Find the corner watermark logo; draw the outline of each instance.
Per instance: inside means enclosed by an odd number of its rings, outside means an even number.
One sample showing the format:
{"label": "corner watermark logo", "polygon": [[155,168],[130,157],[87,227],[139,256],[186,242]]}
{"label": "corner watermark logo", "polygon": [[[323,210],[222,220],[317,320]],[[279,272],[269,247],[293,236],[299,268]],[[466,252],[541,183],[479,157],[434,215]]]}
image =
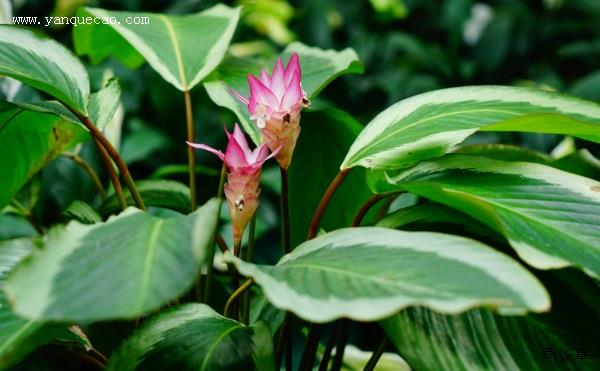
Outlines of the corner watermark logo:
{"label": "corner watermark logo", "polygon": [[13,24],[18,25],[40,26],[49,27],[55,25],[71,25],[75,26],[82,25],[116,25],[124,23],[130,25],[146,25],[150,24],[150,18],[146,16],[129,16],[119,19],[116,17],[105,17],[83,16],[62,17],[54,16],[38,17],[14,16],[12,19]]}

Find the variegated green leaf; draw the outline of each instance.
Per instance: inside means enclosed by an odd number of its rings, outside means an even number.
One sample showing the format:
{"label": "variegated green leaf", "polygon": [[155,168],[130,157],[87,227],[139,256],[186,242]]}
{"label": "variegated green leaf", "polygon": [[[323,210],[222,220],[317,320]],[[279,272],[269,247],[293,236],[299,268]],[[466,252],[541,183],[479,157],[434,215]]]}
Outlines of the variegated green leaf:
{"label": "variegated green leaf", "polygon": [[86,113],[90,90],[87,72],[81,62],[67,49],[61,44],[29,29],[10,25],[0,25],[0,76],[5,75],[21,81],[45,92],[62,101],[81,112]]}
{"label": "variegated green leaf", "polygon": [[55,325],[49,325],[33,320],[21,318],[12,312],[10,305],[5,296],[3,291],[3,287],[6,275],[23,259],[29,255],[35,247],[35,240],[26,238],[0,242],[0,368],[2,370],[15,363],[39,346],[48,341],[61,330],[65,326]]}
{"label": "variegated green leaf", "polygon": [[[152,67],[168,82],[181,91],[190,90],[212,71],[219,64],[225,53],[235,30],[239,18],[240,8],[231,8],[224,5],[218,5],[199,13],[181,16],[150,13],[141,13],[114,11],[96,8],[85,8],[85,12],[100,19],[116,19],[117,23],[105,25],[94,25],[94,27],[112,27],[117,33],[102,33],[102,37],[106,40],[103,45],[114,43],[122,44],[122,37],[141,54]],[[81,39],[86,35],[91,38],[97,37],[94,32],[88,32],[75,38],[82,45],[92,42]],[[88,48],[81,46],[80,51],[95,55],[95,48]],[[103,56],[122,52],[112,48],[108,51],[102,49]],[[84,26],[80,32],[86,32]],[[135,24],[136,18],[139,24]]]}
{"label": "variegated green leaf", "polygon": [[424,162],[413,168],[399,172],[389,171],[375,183],[378,191],[386,191],[403,189],[457,209],[484,223],[505,236],[521,258],[534,267],[541,269],[561,268],[568,266],[577,266],[593,277],[600,278],[600,189],[600,183],[594,180],[562,171],[545,165],[521,162],[505,162],[484,157],[463,155],[448,155],[440,159]]}
{"label": "variegated green leaf", "polygon": [[289,311],[306,320],[321,323],[343,318],[367,321],[379,320],[408,306],[421,305],[446,313],[457,313],[476,306],[491,306],[506,314],[516,314],[531,311],[546,311],[550,306],[548,294],[536,278],[512,259],[479,242],[461,237],[431,232],[407,232],[375,227],[363,227],[337,230],[304,243],[285,256],[275,266],[255,265],[227,255],[226,259],[233,261],[240,273],[250,277],[262,288],[266,297],[275,307]]}
{"label": "variegated green leaf", "polygon": [[565,134],[600,143],[600,105],[564,95],[523,88],[500,86],[473,86],[444,89],[418,95],[399,102],[390,107],[373,119],[358,137],[350,149],[341,167],[343,169],[359,166],[378,169],[390,169],[408,167],[419,161],[442,155],[454,146],[478,130],[493,131],[515,131],[560,134]]}
{"label": "variegated green leaf", "polygon": [[131,208],[103,223],[87,225],[74,221],[65,226],[52,229],[45,239],[46,246],[16,268],[6,282],[5,291],[13,304],[15,312],[27,318],[36,319],[90,322],[118,318],[133,318],[147,313],[178,297],[189,288],[205,259],[217,222],[217,200],[213,199],[192,214],[161,218]]}
{"label": "variegated green leaf", "polygon": [[148,320],[125,341],[111,357],[107,370],[116,371],[153,370],[158,371],[185,370],[216,371],[225,370],[274,371],[273,344],[268,327],[263,321],[253,326],[247,326],[220,315],[207,305],[201,304],[184,304],[162,313]]}

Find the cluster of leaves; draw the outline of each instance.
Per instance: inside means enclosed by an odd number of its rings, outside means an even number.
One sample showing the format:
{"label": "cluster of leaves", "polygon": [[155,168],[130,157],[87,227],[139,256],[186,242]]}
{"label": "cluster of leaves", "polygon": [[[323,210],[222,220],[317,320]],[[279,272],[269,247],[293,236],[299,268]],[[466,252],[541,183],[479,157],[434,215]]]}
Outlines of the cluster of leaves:
{"label": "cluster of leaves", "polygon": [[[362,73],[364,69],[354,49],[325,50],[294,42],[278,55],[300,54],[304,88],[315,106],[302,117],[302,132],[289,173],[292,252],[279,260],[278,221],[271,198],[278,196],[280,186],[267,169],[262,181],[267,195],[256,220],[256,259],[244,261],[225,253],[223,272],[215,257],[215,232],[227,238],[231,228],[217,195],[218,168],[199,165],[201,207],[190,213],[190,189],[176,180],[188,169],[157,149],[184,154],[183,95],[164,92],[194,90],[199,133],[205,143],[218,141],[222,122],[237,119],[257,144],[261,136],[241,104],[231,96],[223,83],[246,95],[246,75],[271,64],[277,54],[263,53],[261,58],[248,57],[249,42],[230,45],[241,9],[218,5],[202,12],[182,16],[80,8],[79,16],[113,17],[148,16],[149,25],[80,25],[72,29],[75,53],[101,65],[87,67],[64,46],[29,29],[0,25],[0,74],[28,85],[0,102],[0,174],[0,197],[0,368],[35,368],[56,364],[61,368],[105,367],[112,369],[275,369],[275,347],[285,311],[293,313],[296,337],[311,323],[310,340],[322,329],[332,330],[327,348],[307,342],[305,362],[313,351],[326,357],[337,340],[337,355],[344,354],[343,330],[350,320],[381,337],[383,331],[411,367],[418,369],[499,369],[598,368],[598,355],[593,353],[598,326],[598,279],[600,275],[600,161],[573,143],[600,143],[600,106],[594,103],[530,88],[489,86],[440,89],[397,102],[376,116],[365,128],[332,101],[353,112],[364,108],[365,87],[354,78],[339,83],[358,87],[330,100],[317,95],[339,75]],[[471,67],[445,59],[465,52],[455,27],[466,19],[472,2],[460,1],[461,6],[444,6],[442,28],[454,48],[446,51],[402,32],[388,35],[390,43],[409,54],[391,81],[387,74],[374,79],[392,103],[407,95],[473,80],[514,82],[515,71],[495,80],[491,72],[516,52],[515,43],[474,52]],[[118,196],[104,190],[107,181],[94,147],[98,137],[85,121],[97,128],[132,169],[143,204],[121,211]],[[552,155],[506,144],[463,145],[470,137],[491,132],[541,133],[567,137]],[[250,317],[230,319],[219,314],[233,287],[226,270],[232,268],[257,283],[248,299]],[[314,211],[336,173],[346,177],[329,202],[320,224],[322,235],[304,242]],[[310,39],[330,34],[318,26],[338,2],[318,1],[305,6],[318,16],[299,36],[321,46],[334,41]],[[360,11],[365,5],[397,18],[427,10],[434,1],[405,8],[374,1],[363,4],[339,6],[342,12]],[[124,141],[120,141],[123,112],[140,111],[140,99],[147,99],[144,116],[153,125],[131,118]],[[518,21],[500,16],[486,29],[488,33],[516,32]],[[546,349],[567,352],[571,362],[543,358]],[[145,95],[133,85],[141,76],[150,80],[151,94]],[[362,33],[375,54],[364,59],[369,68],[380,44]],[[352,341],[372,348],[377,343],[355,332]],[[124,202],[134,205],[137,201],[133,187]],[[566,79],[554,87],[568,91]],[[245,26],[257,27],[256,14]],[[344,366],[352,370],[351,351]],[[406,363],[392,358],[393,368]]]}

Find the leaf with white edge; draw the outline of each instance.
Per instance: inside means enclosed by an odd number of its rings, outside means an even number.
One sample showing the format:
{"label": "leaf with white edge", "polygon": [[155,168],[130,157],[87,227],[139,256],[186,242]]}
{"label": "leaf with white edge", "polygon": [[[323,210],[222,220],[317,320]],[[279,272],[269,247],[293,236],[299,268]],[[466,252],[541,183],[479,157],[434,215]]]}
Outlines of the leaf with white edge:
{"label": "leaf with white edge", "polygon": [[362,227],[337,230],[304,243],[285,256],[274,266],[256,265],[242,261],[228,254],[226,258],[234,263],[240,273],[252,278],[262,288],[267,299],[278,308],[291,311],[299,317],[312,322],[322,323],[341,318],[348,318],[360,321],[372,321],[382,319],[408,306],[423,305],[444,313],[457,313],[476,306],[492,306],[502,313],[511,314],[548,310],[550,304],[548,294],[536,278],[512,259],[479,242],[458,236],[426,232],[406,232],[376,227]]}
{"label": "leaf with white edge", "polygon": [[17,193],[22,186],[35,174],[53,159],[64,151],[89,138],[87,131],[81,126],[68,122],[62,118],[52,114],[33,111],[5,102],[0,102],[0,175],[0,210],[4,207]]}
{"label": "leaf with white edge", "polygon": [[35,240],[24,238],[0,242],[0,369],[4,369],[17,362],[40,345],[41,345],[52,339],[57,332],[65,326],[57,325],[48,325],[37,321],[24,319],[19,317],[13,313],[3,291],[4,280],[8,272],[35,249]]}
{"label": "leaf with white edge", "polygon": [[102,131],[103,131],[112,120],[120,105],[121,97],[121,92],[119,83],[116,78],[111,78],[101,90],[95,93],[91,94],[90,100],[88,108],[89,116],[93,123]]}
{"label": "leaf with white edge", "polygon": [[514,131],[570,135],[594,142],[600,142],[600,105],[573,97],[531,89],[503,86],[473,86],[444,89],[422,94],[400,101],[382,112],[365,127],[350,149],[341,167],[343,169],[359,166],[378,169],[396,169],[410,166],[420,161],[442,155],[478,130],[491,131]]}
{"label": "leaf with white edge", "polygon": [[[172,209],[184,213],[189,212],[190,206],[190,196],[189,188],[184,184],[176,181],[168,180],[158,180],[144,180],[137,182],[137,187],[143,200],[147,206],[151,206]],[[100,212],[101,215],[108,215],[120,210],[120,206],[118,202],[117,196],[113,194],[101,205]],[[125,193],[128,204],[133,204],[133,198],[128,191]]]}
{"label": "leaf with white edge", "polygon": [[44,240],[46,246],[16,268],[6,282],[6,291],[17,313],[27,318],[60,321],[89,322],[112,319],[131,319],[145,314],[178,297],[192,285],[209,248],[216,225],[218,200],[213,199],[192,214],[164,219],[131,208],[103,223],[87,225],[74,221],[65,226],[52,229]]}
{"label": "leaf with white edge", "polygon": [[576,266],[595,278],[600,277],[600,222],[600,182],[569,173],[545,165],[522,162],[505,162],[484,157],[461,155],[448,155],[440,159],[424,162],[408,170],[386,172],[388,184],[378,183],[386,191],[403,189],[457,209],[482,222],[506,237],[522,259],[538,269],[550,269]]}
{"label": "leaf with white edge", "polygon": [[[235,30],[239,18],[240,8],[231,8],[224,5],[217,5],[202,12],[188,15],[168,15],[152,13],[141,13],[114,11],[96,8],[85,8],[85,11],[95,17],[113,17],[121,23],[102,25],[113,28],[122,37],[128,41],[165,80],[181,91],[190,90],[216,68],[225,54]],[[135,19],[148,19],[147,24],[133,24]]]}
{"label": "leaf with white edge", "polygon": [[261,322],[253,326],[246,326],[238,322],[220,315],[207,305],[201,304],[184,304],[171,309],[149,319],[126,340],[113,354],[107,367],[107,371],[123,371],[146,370],[166,371],[177,370],[182,371],[203,370],[244,370],[271,371],[275,370],[271,335],[266,324]]}
{"label": "leaf with white edge", "polygon": [[[249,97],[249,89],[247,79],[249,73],[257,75],[260,71],[261,67],[271,71],[275,63],[275,58],[263,63],[253,60],[241,59],[228,56],[219,67],[213,77],[209,78],[204,84],[210,98],[218,105],[229,109],[237,115],[239,121],[255,143],[261,143],[261,135],[259,129],[249,118],[248,107],[234,97],[229,89],[233,89],[245,97]],[[340,75],[354,73],[363,73],[364,69],[356,53],[353,49],[348,48],[341,51],[327,50],[307,46],[298,42],[293,42],[280,55],[285,64],[293,52],[298,53],[302,72],[302,85],[309,99],[313,98],[332,81]]]}
{"label": "leaf with white edge", "polygon": [[90,92],[88,75],[83,65],[71,52],[58,42],[28,29],[10,25],[0,25],[0,75],[8,76],[41,90],[62,101],[83,113],[87,113],[87,104]]}
{"label": "leaf with white edge", "polygon": [[[560,370],[598,370],[600,363],[597,357],[590,357],[585,360],[574,360],[578,351],[592,350],[594,335],[582,335],[583,329],[571,327],[573,318],[566,318],[564,324],[551,315],[502,316],[485,309],[475,309],[459,315],[441,315],[425,308],[410,308],[381,322],[383,327],[401,355],[417,370],[529,370],[533,371]],[[567,351],[573,362],[558,362],[559,355]],[[555,349],[557,353],[554,363],[544,355],[550,349]]]}

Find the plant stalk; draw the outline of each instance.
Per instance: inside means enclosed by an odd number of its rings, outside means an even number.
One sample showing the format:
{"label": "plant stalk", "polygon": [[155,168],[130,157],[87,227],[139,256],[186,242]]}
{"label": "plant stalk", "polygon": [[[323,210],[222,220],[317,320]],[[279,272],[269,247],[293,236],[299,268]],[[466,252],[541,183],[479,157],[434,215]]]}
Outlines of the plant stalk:
{"label": "plant stalk", "polygon": [[355,227],[359,227],[364,217],[372,207],[380,201],[398,192],[394,192],[392,193],[388,193],[376,194],[369,198],[362,207],[358,211],[353,219],[351,226]]}
{"label": "plant stalk", "polygon": [[289,209],[288,174],[287,169],[280,167],[281,183],[282,188],[281,203],[281,209],[283,221],[282,230],[282,237],[283,255],[287,254],[291,252],[290,222],[289,221]]}
{"label": "plant stalk", "polygon": [[317,208],[313,217],[308,231],[307,240],[314,238],[317,234],[320,222],[323,215],[326,207],[337,189],[353,168],[348,168],[340,171],[332,181],[327,189],[320,202]]}
{"label": "plant stalk", "polygon": [[[208,254],[209,254],[207,261],[208,263],[207,270],[207,274],[204,293],[204,302],[209,302],[214,266],[214,256],[215,254],[214,245],[212,245]],[[227,168],[224,162],[221,169],[220,179],[217,194],[218,199],[219,203],[217,210],[217,218],[219,218],[221,210],[223,199],[223,188],[226,176],[226,172]],[[219,247],[222,247],[220,243],[222,242],[226,249],[227,247],[221,237],[218,233],[218,223],[216,227],[214,232],[215,236],[215,240],[219,245]],[[233,278],[235,274],[231,273]]]}
{"label": "plant stalk", "polygon": [[316,356],[316,352],[318,347],[319,341],[323,326],[319,324],[311,323],[309,329],[309,331],[300,363],[299,370],[304,371],[308,371],[313,369],[314,364]]}
{"label": "plant stalk", "polygon": [[343,358],[345,350],[346,345],[348,341],[349,333],[349,327],[351,326],[352,322],[346,319],[340,319],[340,331],[337,337],[336,352],[333,361],[331,371],[340,371],[343,364]]}
{"label": "plant stalk", "polygon": [[367,364],[365,365],[364,370],[365,371],[373,371],[375,368],[377,364],[383,353],[388,341],[387,337],[384,337],[383,341],[379,344],[377,348],[373,353]]}
{"label": "plant stalk", "polygon": [[[83,170],[90,178],[98,189],[100,197],[104,199],[106,195],[106,192],[99,177],[96,172],[91,165],[78,155],[70,153],[66,153],[63,155],[71,160]],[[106,159],[108,164],[112,168],[110,161],[106,152],[105,151],[101,154],[103,163]],[[113,170],[112,174],[116,175]],[[123,205],[120,206],[123,207]]]}
{"label": "plant stalk", "polygon": [[143,210],[146,210],[146,208],[127,166],[116,149],[98,128],[93,124],[89,118],[78,111],[63,103],[84,125],[90,132],[97,142],[101,145],[116,164],[124,180],[128,187],[137,207]]}
{"label": "plant stalk", "polygon": [[284,319],[280,329],[278,338],[276,346],[275,357],[275,365],[277,370],[279,371],[284,352],[286,355],[286,371],[292,371],[292,337],[290,332],[291,324],[291,312],[285,312]]}
{"label": "plant stalk", "polygon": [[[246,252],[245,261],[251,262],[253,258],[255,242],[256,218],[256,212],[250,222],[249,229],[249,233],[248,244]],[[250,309],[250,292],[245,292],[242,301],[241,319],[244,324],[248,325],[249,321]]]}
{"label": "plant stalk", "polygon": [[[197,207],[196,183],[195,162],[196,162],[194,149],[190,146],[187,146],[188,156],[188,166],[189,180],[191,204],[191,211],[193,212]],[[186,116],[187,134],[187,142],[194,142],[195,138],[193,113],[191,99],[189,90],[186,89],[184,92]]]}
{"label": "plant stalk", "polygon": [[229,317],[230,317],[230,314],[232,307],[235,303],[236,299],[248,289],[251,287],[254,282],[252,278],[251,278],[247,280],[240,286],[234,291],[227,301],[224,310],[224,316]]}

